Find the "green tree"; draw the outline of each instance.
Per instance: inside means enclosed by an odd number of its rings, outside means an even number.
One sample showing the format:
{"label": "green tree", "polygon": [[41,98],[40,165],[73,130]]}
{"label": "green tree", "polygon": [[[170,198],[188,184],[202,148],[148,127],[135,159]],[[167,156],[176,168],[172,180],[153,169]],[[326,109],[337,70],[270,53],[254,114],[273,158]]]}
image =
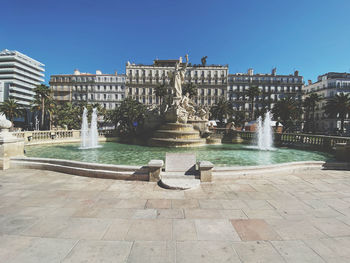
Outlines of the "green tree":
{"label": "green tree", "polygon": [[240,111],[236,111],[233,115],[234,115],[234,120],[235,126],[243,127],[246,121],[245,115],[244,113]]}
{"label": "green tree", "polygon": [[247,94],[251,102],[251,117],[250,115],[251,120],[254,120],[254,105],[256,98],[256,97],[260,95],[260,91],[258,87],[256,86],[252,86],[248,89]]}
{"label": "green tree", "polygon": [[307,126],[307,131],[309,131],[310,126],[313,133],[315,133],[315,110],[318,102],[321,101],[322,97],[319,95],[314,93],[305,98],[303,104],[305,111],[305,118]]}
{"label": "green tree", "polygon": [[51,91],[49,87],[43,84],[41,84],[34,89],[35,94],[36,93],[34,97],[33,109],[40,110],[41,110],[41,127],[43,130],[44,125],[45,109],[45,101],[50,97]]}
{"label": "green tree", "polygon": [[49,129],[52,130],[53,122],[53,118],[56,113],[57,115],[57,105],[55,100],[50,96],[45,101],[45,108],[46,108],[49,115],[49,125],[50,125]]}
{"label": "green tree", "polygon": [[155,96],[159,98],[159,103],[161,106],[165,97],[168,93],[168,89],[166,85],[165,84],[161,84],[159,85],[154,88],[154,92]]}
{"label": "green tree", "polygon": [[212,106],[210,109],[210,113],[213,119],[217,119],[218,120],[222,123],[225,118],[232,115],[233,111],[232,104],[224,98],[220,98],[220,99],[217,104]]}
{"label": "green tree", "polygon": [[82,111],[79,106],[75,105],[70,102],[65,103],[57,106],[56,114],[54,115],[53,120],[56,126],[65,127],[67,127],[67,129],[80,129],[81,127],[81,121]]}
{"label": "green tree", "polygon": [[301,108],[296,101],[290,98],[285,98],[276,102],[272,110],[273,117],[276,121],[277,119],[276,126],[277,126],[279,122],[283,125],[283,131],[286,131],[294,127],[296,123],[300,118],[301,114]]}
{"label": "green tree", "polygon": [[23,115],[23,111],[14,99],[7,99],[9,100],[5,100],[0,106],[0,112],[3,113],[12,123],[14,118],[19,117]]}
{"label": "green tree", "polygon": [[344,94],[343,92],[339,94],[337,94],[333,97],[327,100],[325,107],[325,112],[329,117],[333,118],[340,119],[341,123],[341,133],[345,132],[344,131],[344,122],[347,115],[350,111],[350,99],[349,94]]}
{"label": "green tree", "polygon": [[191,83],[187,83],[189,84],[185,84],[182,88],[182,95],[186,95],[184,94],[189,93],[189,97],[192,98],[192,97],[197,95],[197,92],[198,88],[195,84]]}
{"label": "green tree", "polygon": [[146,110],[146,106],[139,102],[130,98],[125,98],[122,102],[119,107],[114,110],[114,116],[109,115],[109,119],[114,123],[117,129],[121,134],[128,135],[135,135],[138,131],[142,130],[143,125],[145,117]]}
{"label": "green tree", "polygon": [[262,107],[261,109],[257,109],[255,112],[255,116],[259,117],[260,115],[263,119],[265,115],[268,110],[268,107]]}

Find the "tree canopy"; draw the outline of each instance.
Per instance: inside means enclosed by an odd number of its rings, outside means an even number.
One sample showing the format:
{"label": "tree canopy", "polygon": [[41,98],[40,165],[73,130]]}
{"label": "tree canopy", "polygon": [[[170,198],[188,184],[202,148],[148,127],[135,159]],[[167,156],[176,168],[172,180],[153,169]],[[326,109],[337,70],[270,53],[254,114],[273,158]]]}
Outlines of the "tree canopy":
{"label": "tree canopy", "polygon": [[341,127],[340,129],[343,134],[344,130],[344,123],[345,119],[349,113],[350,111],[350,99],[349,94],[344,94],[343,92],[339,94],[337,94],[333,97],[327,100],[325,107],[325,112],[329,117],[334,118],[340,119],[341,123]]}

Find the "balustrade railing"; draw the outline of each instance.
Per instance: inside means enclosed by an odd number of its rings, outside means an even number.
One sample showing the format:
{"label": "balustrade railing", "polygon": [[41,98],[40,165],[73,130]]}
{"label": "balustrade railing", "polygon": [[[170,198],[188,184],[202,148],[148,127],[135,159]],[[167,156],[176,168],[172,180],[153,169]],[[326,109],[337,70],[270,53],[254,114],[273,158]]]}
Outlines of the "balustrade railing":
{"label": "balustrade railing", "polygon": [[[79,139],[81,135],[81,134],[80,130],[50,130],[46,131],[31,131],[13,132],[12,134],[18,138],[24,139],[27,142],[39,141],[52,140],[58,139],[62,140],[67,139]],[[111,137],[115,136],[115,130],[111,129],[107,129],[103,130],[99,130],[98,133],[100,137]]]}
{"label": "balustrade railing", "polygon": [[[291,133],[274,133],[274,141],[275,145],[298,146],[308,146],[324,150],[333,150],[337,143],[345,143],[350,144],[350,137],[342,137],[319,135]],[[232,137],[238,136],[246,141],[251,141],[256,138],[256,132],[248,131],[239,131],[223,128],[217,128],[209,130],[215,134],[221,134],[225,136]]]}

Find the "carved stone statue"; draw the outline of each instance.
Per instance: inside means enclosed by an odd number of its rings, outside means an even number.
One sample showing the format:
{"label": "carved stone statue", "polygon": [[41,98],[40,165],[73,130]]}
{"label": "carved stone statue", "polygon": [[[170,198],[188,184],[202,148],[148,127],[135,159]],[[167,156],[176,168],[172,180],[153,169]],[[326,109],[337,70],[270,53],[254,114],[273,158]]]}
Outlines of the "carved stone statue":
{"label": "carved stone statue", "polygon": [[174,123],[187,123],[188,120],[207,120],[208,111],[202,109],[197,112],[195,109],[194,104],[189,97],[189,93],[187,92],[184,97],[182,94],[182,86],[185,80],[185,73],[187,68],[188,62],[188,55],[186,54],[185,58],[186,62],[182,64],[182,58],[180,57],[179,61],[176,63],[174,71],[168,73],[169,78],[171,78],[175,95],[173,99],[173,104],[165,109],[165,118],[167,122]]}
{"label": "carved stone statue", "polygon": [[189,93],[187,92],[183,97],[181,101],[181,105],[188,113],[188,118],[190,118],[194,116],[196,112],[195,110],[189,97]]}
{"label": "carved stone statue", "polygon": [[188,56],[186,53],[186,62],[185,66],[181,67],[182,59],[183,58],[180,58],[178,63],[176,63],[175,70],[173,76],[174,80],[173,81],[174,85],[175,97],[177,98],[181,98],[182,96],[182,85],[184,81],[185,77],[185,74],[188,62]]}
{"label": "carved stone statue", "polygon": [[1,131],[3,129],[7,129],[11,128],[12,124],[12,122],[6,119],[6,118],[5,114],[1,113],[0,116],[0,127]]}
{"label": "carved stone statue", "polygon": [[206,66],[206,62],[207,56],[205,56],[201,58],[201,62],[203,66]]}

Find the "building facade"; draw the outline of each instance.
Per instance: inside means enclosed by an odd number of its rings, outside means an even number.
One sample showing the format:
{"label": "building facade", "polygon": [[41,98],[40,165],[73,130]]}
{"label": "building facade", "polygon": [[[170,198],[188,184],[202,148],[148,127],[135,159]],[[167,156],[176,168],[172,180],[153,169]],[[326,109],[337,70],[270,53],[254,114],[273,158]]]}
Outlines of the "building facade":
{"label": "building facade", "polygon": [[17,51],[11,51],[6,49],[0,52],[0,103],[8,99],[15,99],[19,105],[24,108],[29,108],[34,99],[35,94],[34,89],[44,81],[44,64],[41,63]]}
{"label": "building facade", "polygon": [[247,73],[242,73],[230,74],[228,77],[228,83],[227,90],[228,100],[232,102],[234,110],[243,112],[248,117],[252,109],[251,100],[247,94],[250,87],[258,87],[260,91],[260,95],[256,99],[254,103],[254,110],[271,110],[276,102],[281,99],[289,97],[301,103],[302,99],[303,86],[304,84],[303,77],[299,75],[298,71],[296,71],[291,75],[277,75],[276,68],[272,70],[271,74],[254,74],[253,69],[249,69]]}
{"label": "building facade", "polygon": [[[146,105],[159,104],[159,98],[155,96],[155,88],[160,85],[165,84],[168,88],[170,94],[172,92],[171,83],[171,73],[174,71],[176,63],[180,63],[180,60],[154,60],[152,65],[135,64],[127,63],[126,66],[126,96],[134,99]],[[186,70],[185,77],[185,85],[191,83],[197,87],[197,94],[193,99],[197,105],[204,106],[209,106],[218,102],[219,98],[227,96],[227,87],[228,65],[193,65],[189,63]]]}
{"label": "building facade", "polygon": [[86,73],[82,73],[78,70],[75,70],[73,75],[65,74],[59,75],[52,75],[50,79],[50,87],[53,93],[53,98],[60,103],[69,102],[84,102],[91,104],[99,103],[103,107],[107,109],[114,109],[124,99],[125,93],[125,75],[121,74],[102,74],[102,72],[97,69],[96,74]]}
{"label": "building facade", "polygon": [[[330,117],[325,114],[324,107],[326,104],[327,100],[342,92],[346,94],[350,92],[350,73],[344,73],[331,72],[318,76],[317,81],[313,83],[309,79],[307,87],[305,85],[305,91],[304,98],[314,93],[319,95],[322,99],[317,104],[315,112],[315,127],[317,132],[334,134],[338,130],[340,130],[340,120],[335,119]],[[346,119],[344,125],[347,133],[349,134],[350,130],[350,120]]]}

